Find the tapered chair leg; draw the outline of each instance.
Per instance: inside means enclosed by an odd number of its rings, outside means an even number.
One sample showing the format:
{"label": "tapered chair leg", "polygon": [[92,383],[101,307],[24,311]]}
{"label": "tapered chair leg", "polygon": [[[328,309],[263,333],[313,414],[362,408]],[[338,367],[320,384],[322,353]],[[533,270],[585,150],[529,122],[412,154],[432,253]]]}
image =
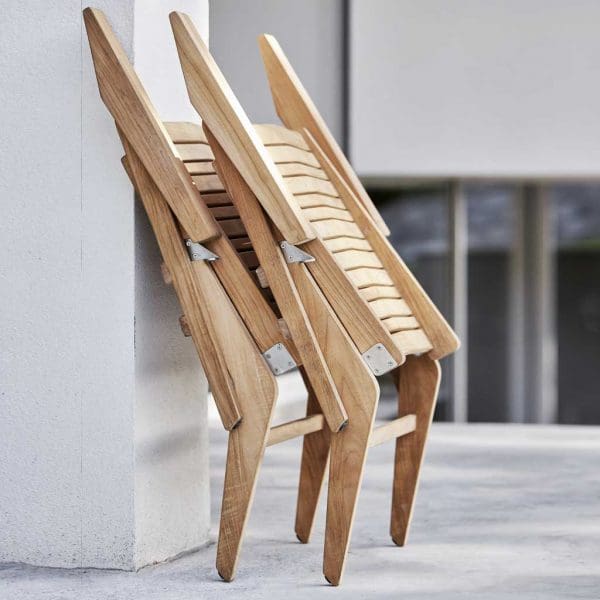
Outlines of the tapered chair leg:
{"label": "tapered chair leg", "polygon": [[407,541],[426,441],[432,420],[438,393],[441,373],[438,361],[424,355],[408,357],[406,361],[397,371],[397,378],[399,415],[416,414],[416,427],[415,431],[397,439],[396,444],[393,491],[390,532],[393,542],[402,547]]}
{"label": "tapered chair leg", "polygon": [[342,396],[349,418],[348,425],[342,432],[332,435],[330,458],[327,515],[323,570],[325,578],[333,585],[339,585],[342,579],[361,482],[379,397],[379,386],[358,355],[355,364],[349,366]]}
{"label": "tapered chair leg", "polygon": [[[328,427],[324,426],[322,430],[304,435],[299,485],[295,529],[298,539],[303,543],[308,543],[312,529],[329,457],[330,442],[331,434]],[[319,405],[313,390],[302,368],[301,370],[302,375],[308,391],[307,416],[321,412]]]}
{"label": "tapered chair leg", "polygon": [[[228,447],[216,563],[218,573],[226,581],[231,581],[234,577],[246,523],[248,518],[267,441],[277,390],[276,383],[269,373],[261,377],[254,379],[258,384],[253,392],[239,399],[243,419],[239,426],[229,433]],[[256,365],[257,375],[259,369],[265,369],[263,365]]]}
{"label": "tapered chair leg", "polygon": [[303,264],[290,264],[290,270],[304,306],[311,321],[319,344],[348,416],[348,423],[342,431],[331,434],[331,444],[323,572],[326,579],[333,585],[338,585],[342,578],[365,461],[379,396],[379,387],[375,378],[364,362],[356,347],[332,310],[327,304],[321,291]]}

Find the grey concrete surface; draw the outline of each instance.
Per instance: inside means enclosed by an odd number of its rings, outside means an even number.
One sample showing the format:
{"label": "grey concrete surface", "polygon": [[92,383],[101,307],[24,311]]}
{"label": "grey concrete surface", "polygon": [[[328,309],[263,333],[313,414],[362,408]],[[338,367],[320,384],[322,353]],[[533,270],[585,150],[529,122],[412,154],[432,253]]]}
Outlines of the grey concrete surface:
{"label": "grey concrete surface", "polygon": [[[167,564],[151,566],[136,573],[89,570],[58,570],[9,565],[0,569],[0,599],[5,600],[38,599],[83,600],[174,600],[226,598],[271,599],[319,598],[496,599],[595,599],[600,597],[600,428],[542,426],[434,424],[410,541],[403,549],[392,545],[388,533],[393,446],[385,444],[370,451],[344,582],[340,588],[330,588],[321,577],[323,506],[310,545],[298,544],[292,531],[300,444],[296,440],[268,450],[237,576],[231,585],[220,581],[214,569],[215,544]],[[211,430],[213,525],[218,517],[225,446],[224,432]]]}

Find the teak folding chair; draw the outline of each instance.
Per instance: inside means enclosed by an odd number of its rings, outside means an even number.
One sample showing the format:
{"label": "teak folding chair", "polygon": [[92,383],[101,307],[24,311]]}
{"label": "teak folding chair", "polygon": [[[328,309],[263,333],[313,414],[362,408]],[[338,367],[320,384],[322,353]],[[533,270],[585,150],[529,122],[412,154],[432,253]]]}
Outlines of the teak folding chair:
{"label": "teak folding chair", "polygon": [[[115,120],[125,150],[124,165],[144,205],[162,253],[166,278],[173,284],[185,315],[185,326],[194,341],[229,439],[217,556],[217,572],[227,581],[233,579],[264,448],[303,434],[306,457],[298,515],[310,515],[302,520],[305,528],[310,528],[327,461],[329,430],[337,432],[348,423],[336,384],[321,350],[322,336],[312,326],[282,254],[262,215],[256,218],[255,231],[263,231],[265,241],[255,250],[234,205],[213,170],[213,155],[200,126],[188,123],[161,123],[103,13],[89,7],[83,13],[102,100]],[[307,418],[270,428],[277,388],[274,376],[299,366],[309,392]],[[316,286],[302,291],[335,343],[344,344],[344,333]],[[264,292],[257,283],[267,275],[273,295]],[[343,357],[343,364],[352,366],[352,357]],[[268,268],[258,271],[259,262]]]}
{"label": "teak folding chair", "polygon": [[[270,36],[261,36],[260,44],[276,109],[285,126],[252,126],[187,15],[172,12],[171,22],[190,99],[201,117],[216,160],[216,168],[236,206],[258,253],[261,235],[268,236],[264,220],[265,213],[284,250],[290,271],[348,414],[348,427],[330,436],[330,469],[324,557],[324,576],[336,586],[341,579],[368,446],[396,438],[396,450],[390,535],[398,546],[406,542],[424,449],[438,391],[440,375],[438,359],[458,349],[459,340],[384,236],[389,233],[362,186],[331,135],[276,41]],[[296,527],[299,539],[307,541],[316,503],[313,496],[325,465],[324,450],[317,461],[305,439]],[[380,390],[374,377],[394,370],[399,394],[398,418],[376,430],[372,429]],[[314,302],[324,297],[335,314],[323,315],[323,302]],[[319,463],[316,478],[309,472]],[[270,271],[264,268],[271,287]]]}

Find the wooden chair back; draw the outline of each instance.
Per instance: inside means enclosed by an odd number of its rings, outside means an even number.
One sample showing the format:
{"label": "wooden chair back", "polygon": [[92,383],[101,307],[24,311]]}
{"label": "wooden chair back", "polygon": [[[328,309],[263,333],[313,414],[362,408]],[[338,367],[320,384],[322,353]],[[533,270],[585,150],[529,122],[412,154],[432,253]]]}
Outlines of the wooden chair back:
{"label": "wooden chair back", "polygon": [[[303,248],[317,260],[307,265],[335,311],[367,361],[374,365],[374,372],[379,375],[403,363],[408,355],[428,353],[435,360],[458,349],[458,339],[443,317],[386,239],[368,211],[362,187],[358,187],[358,179],[322,127],[306,100],[306,93],[298,88],[299,81],[271,38],[262,38],[263,52],[267,58],[271,86],[277,107],[299,130],[275,126],[261,126],[258,130],[251,125],[188,16],[172,12],[171,21],[190,99],[212,134],[256,196],[274,223],[284,220],[282,215],[300,215],[309,226],[313,238],[303,241]],[[280,190],[277,204],[263,197],[265,187]],[[329,154],[319,145],[309,128],[319,134]],[[298,243],[287,237],[282,229],[282,234],[289,243]],[[336,167],[330,156],[335,160],[342,173]],[[286,75],[281,85],[281,72]],[[302,107],[298,98],[305,99]]]}

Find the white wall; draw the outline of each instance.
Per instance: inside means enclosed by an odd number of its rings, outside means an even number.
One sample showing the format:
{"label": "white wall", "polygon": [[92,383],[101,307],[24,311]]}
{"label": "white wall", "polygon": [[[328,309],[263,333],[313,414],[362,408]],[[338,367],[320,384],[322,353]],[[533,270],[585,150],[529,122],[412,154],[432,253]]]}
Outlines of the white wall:
{"label": "white wall", "polygon": [[598,33],[600,3],[593,1],[567,2],[563,0],[512,0],[485,2],[474,0],[351,0],[351,90],[350,105],[351,157],[361,176],[482,176],[493,175],[520,176],[597,176],[600,170],[600,37]]}
{"label": "white wall", "polygon": [[[122,152],[109,115],[99,99],[78,1],[7,3],[0,10],[0,131],[0,189],[2,213],[0,240],[0,412],[0,561],[15,561],[63,567],[87,566],[132,569],[205,543],[208,530],[208,487],[206,413],[206,385],[191,343],[179,334],[177,318],[180,313],[172,290],[159,282],[158,253],[143,212],[135,208],[131,187],[118,162]],[[105,10],[128,54],[143,53],[142,75],[151,95],[158,89],[180,89],[178,70],[164,68],[175,63],[173,49],[163,47],[170,36],[165,4],[155,0],[101,0],[95,4]],[[178,0],[167,7],[185,9],[206,28],[208,6],[205,0]],[[182,93],[172,105],[167,94],[160,94],[159,107],[170,119],[190,115]],[[147,65],[161,66],[154,73]]]}
{"label": "white wall", "polygon": [[263,33],[271,33],[277,38],[334,135],[340,140],[343,133],[343,25],[342,0],[304,0],[300,2],[293,0],[211,0],[210,7],[211,51],[233,90],[252,121],[256,123],[275,123],[279,122],[274,110],[256,39]]}

